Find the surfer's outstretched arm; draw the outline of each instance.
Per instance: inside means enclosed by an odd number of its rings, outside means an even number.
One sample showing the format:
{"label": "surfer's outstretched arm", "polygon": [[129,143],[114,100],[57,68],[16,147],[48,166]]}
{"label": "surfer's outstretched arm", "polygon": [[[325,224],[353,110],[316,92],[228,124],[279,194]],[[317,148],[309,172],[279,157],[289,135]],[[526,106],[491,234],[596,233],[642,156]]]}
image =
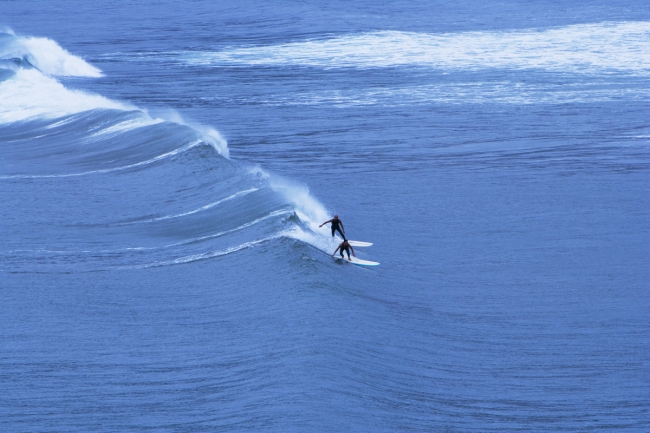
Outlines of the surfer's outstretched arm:
{"label": "surfer's outstretched arm", "polygon": [[336,250],[332,253],[332,257],[338,252],[341,247],[340,245],[338,246],[337,246]]}
{"label": "surfer's outstretched arm", "polygon": [[349,245],[349,249],[351,250],[353,256],[356,257],[356,255],[352,246],[353,245]]}
{"label": "surfer's outstretched arm", "polygon": [[332,222],[334,220],[329,220],[325,222],[320,225],[319,228],[328,223]]}

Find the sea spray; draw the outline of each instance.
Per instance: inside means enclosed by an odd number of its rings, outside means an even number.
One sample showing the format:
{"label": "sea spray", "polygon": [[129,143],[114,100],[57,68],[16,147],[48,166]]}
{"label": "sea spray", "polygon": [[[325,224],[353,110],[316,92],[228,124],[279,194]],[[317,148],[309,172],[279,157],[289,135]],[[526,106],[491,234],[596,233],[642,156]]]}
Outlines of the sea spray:
{"label": "sea spray", "polygon": [[46,38],[16,36],[11,29],[0,29],[0,35],[5,36],[0,38],[0,59],[12,59],[27,60],[31,65],[47,75],[56,76],[79,77],[102,77],[102,72],[96,67],[91,65],[81,58],[68,52],[53,40]]}
{"label": "sea spray", "polygon": [[279,175],[269,173],[258,166],[254,166],[249,169],[250,173],[266,180],[271,188],[278,193],[295,206],[295,213],[299,220],[299,224],[286,232],[287,236],[294,238],[311,245],[323,251],[330,251],[335,243],[329,235],[328,230],[318,226],[330,218],[330,214],[326,209],[315,197],[310,194],[309,188],[305,185]]}
{"label": "sea spray", "polygon": [[165,120],[179,124],[188,126],[200,133],[205,143],[211,146],[222,156],[229,159],[229,154],[228,143],[221,133],[213,127],[196,122],[188,120],[177,111],[170,108],[155,108],[153,109],[147,109],[143,110],[150,116],[156,118],[161,118]]}

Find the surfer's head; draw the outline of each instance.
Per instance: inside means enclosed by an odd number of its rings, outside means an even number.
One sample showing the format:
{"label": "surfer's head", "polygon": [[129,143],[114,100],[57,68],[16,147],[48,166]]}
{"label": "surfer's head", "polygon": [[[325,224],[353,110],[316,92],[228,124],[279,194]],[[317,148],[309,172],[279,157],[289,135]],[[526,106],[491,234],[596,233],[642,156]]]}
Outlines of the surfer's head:
{"label": "surfer's head", "polygon": [[338,219],[338,215],[334,215],[334,219]]}

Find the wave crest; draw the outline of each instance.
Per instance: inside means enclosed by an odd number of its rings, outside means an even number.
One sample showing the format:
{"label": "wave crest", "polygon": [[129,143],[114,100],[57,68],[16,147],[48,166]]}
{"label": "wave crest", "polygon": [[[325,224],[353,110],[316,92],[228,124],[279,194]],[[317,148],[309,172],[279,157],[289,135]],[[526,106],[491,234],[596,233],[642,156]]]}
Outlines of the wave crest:
{"label": "wave crest", "polygon": [[18,38],[19,43],[26,47],[34,60],[31,63],[40,70],[45,73],[56,76],[95,77],[102,77],[102,72],[97,68],[89,64],[79,57],[71,54],[56,43],[50,39],[29,37],[30,38]]}
{"label": "wave crest", "polygon": [[54,76],[83,77],[98,77],[102,76],[101,70],[83,60],[83,59],[70,53],[52,40],[47,38],[27,37],[17,37],[8,28],[1,32],[4,37],[0,39],[0,59],[17,59],[21,61],[26,61],[34,67],[46,74]]}
{"label": "wave crest", "polygon": [[14,122],[36,117],[57,118],[83,111],[101,108],[106,109],[133,110],[135,107],[107,99],[101,96],[68,89],[56,80],[32,69],[19,69],[12,77],[0,82],[0,123],[7,123]]}

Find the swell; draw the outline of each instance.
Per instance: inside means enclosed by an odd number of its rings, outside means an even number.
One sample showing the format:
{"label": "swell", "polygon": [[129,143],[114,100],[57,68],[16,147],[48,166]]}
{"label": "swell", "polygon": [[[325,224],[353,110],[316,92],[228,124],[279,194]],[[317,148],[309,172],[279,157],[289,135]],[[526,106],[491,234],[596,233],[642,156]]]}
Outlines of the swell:
{"label": "swell", "polygon": [[[188,126],[166,121],[150,123],[131,122],[133,128],[114,128],[130,120],[142,118],[143,113],[111,110],[92,110],[61,119],[22,121],[0,127],[0,179],[5,197],[0,209],[12,232],[4,240],[2,267],[6,270],[94,270],[128,267],[173,265],[227,255],[284,236],[292,236],[305,222],[293,218],[300,207],[295,202],[305,195],[299,190],[292,201],[293,186],[277,186],[274,177],[260,169],[224,158],[199,132]],[[104,130],[112,131],[105,134],[97,133]],[[302,216],[309,221],[308,212]]]}
{"label": "swell", "polygon": [[[56,75],[80,75],[90,78],[100,75],[100,71],[47,40],[23,39],[5,33],[0,42],[6,73],[0,85],[0,179],[4,195],[0,211],[9,230],[3,231],[0,271],[94,271],[103,269],[175,265],[227,255],[285,236],[300,238],[303,231],[309,231],[326,213],[303,187],[275,177],[258,168],[228,159],[227,143],[214,128],[187,123],[177,115],[168,119],[153,117],[138,107],[67,88],[57,81]],[[48,58],[42,50],[52,49]]]}
{"label": "swell", "polygon": [[0,132],[3,138],[1,170],[3,178],[63,177],[108,172],[146,165],[177,154],[200,144],[212,144],[199,133],[187,126],[150,118],[140,111],[128,111],[95,109],[60,118],[27,120],[0,126]]}

